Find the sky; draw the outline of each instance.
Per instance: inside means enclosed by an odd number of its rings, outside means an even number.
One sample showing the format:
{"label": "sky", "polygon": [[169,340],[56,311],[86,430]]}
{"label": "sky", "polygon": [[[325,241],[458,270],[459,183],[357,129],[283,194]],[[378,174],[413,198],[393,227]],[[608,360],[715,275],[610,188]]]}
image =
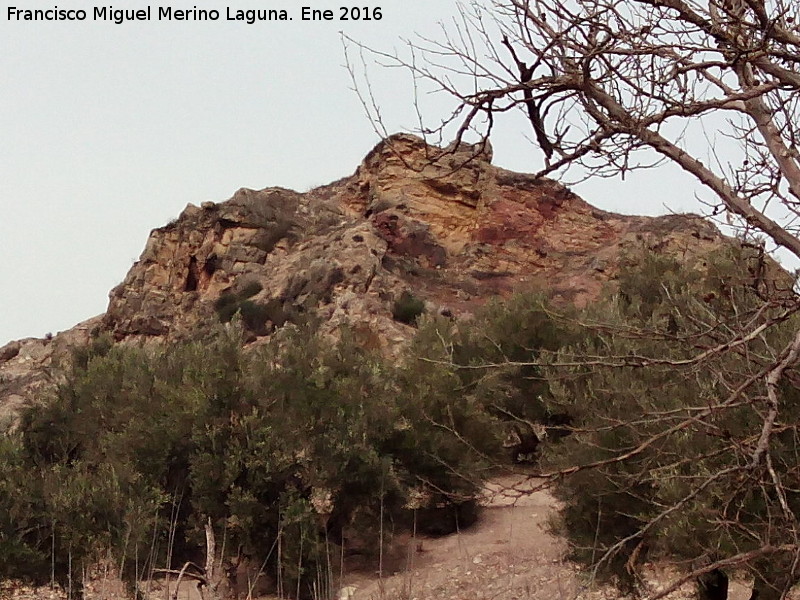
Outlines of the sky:
{"label": "sky", "polygon": [[[438,38],[441,24],[456,16],[455,0],[382,0],[361,5],[381,9],[381,20],[340,21],[339,3],[323,0],[205,2],[174,4],[129,0],[115,8],[151,8],[152,20],[121,23],[92,20],[93,8],[107,5],[79,0],[49,3],[29,0],[3,4],[0,19],[0,237],[0,346],[13,339],[57,333],[106,310],[109,290],[120,282],[143,250],[149,232],[176,217],[188,203],[227,200],[237,189],[282,186],[303,191],[350,174],[380,138],[355,92],[345,61],[340,31],[365,45],[386,51],[404,48],[404,40],[419,35]],[[586,200],[603,209],[632,214],[698,211],[690,181],[685,183],[673,167],[653,172],[634,174],[625,180],[593,180],[572,188]],[[410,74],[381,66],[366,58],[372,89],[388,132],[413,130],[417,125]],[[516,171],[534,172],[542,161],[523,128],[510,122],[494,137],[495,164]],[[85,9],[89,14],[85,21],[26,22],[9,19],[10,6],[29,9]],[[226,20],[226,12],[259,7],[287,10],[293,21],[249,23]],[[158,6],[220,10],[219,21],[157,21]],[[446,97],[424,97],[425,116],[433,120],[453,106]],[[334,21],[302,21],[301,6],[333,11]]]}

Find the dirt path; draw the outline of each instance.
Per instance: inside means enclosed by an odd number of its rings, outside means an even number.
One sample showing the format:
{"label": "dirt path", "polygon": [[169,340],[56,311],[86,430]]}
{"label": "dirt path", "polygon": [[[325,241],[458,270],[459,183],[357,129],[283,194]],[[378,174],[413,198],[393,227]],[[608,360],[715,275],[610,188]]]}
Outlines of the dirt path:
{"label": "dirt path", "polygon": [[[342,600],[371,600],[381,598],[389,600],[465,599],[484,600],[520,600],[530,598],[574,598],[577,591],[576,578],[571,566],[562,564],[564,543],[547,532],[547,523],[554,501],[548,493],[541,491],[519,495],[507,493],[513,487],[521,491],[519,478],[503,477],[490,484],[485,509],[478,524],[466,531],[442,538],[421,538],[414,542],[409,554],[409,570],[381,580],[354,577],[342,594]],[[529,482],[523,486],[530,489],[534,482]]]}
{"label": "dirt path", "polygon": [[[340,600],[606,600],[621,598],[614,589],[592,589],[587,587],[587,578],[578,567],[562,559],[566,549],[565,541],[548,533],[548,522],[557,504],[547,491],[525,492],[535,485],[535,480],[520,484],[521,477],[508,476],[493,480],[489,485],[485,509],[479,522],[467,531],[441,538],[420,538],[412,543],[408,553],[408,569],[383,579],[362,576],[346,578],[346,585],[340,593]],[[728,600],[748,600],[749,586],[732,581]],[[670,600],[681,600],[695,597],[692,585],[670,596]],[[651,588],[654,592],[662,584],[657,580],[667,577],[663,575],[652,582]]]}

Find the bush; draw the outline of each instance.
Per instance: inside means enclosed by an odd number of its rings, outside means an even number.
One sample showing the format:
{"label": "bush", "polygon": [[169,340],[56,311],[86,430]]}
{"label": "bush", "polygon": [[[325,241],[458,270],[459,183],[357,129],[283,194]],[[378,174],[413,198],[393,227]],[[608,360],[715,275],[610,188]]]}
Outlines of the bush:
{"label": "bush", "polygon": [[266,327],[266,323],[270,316],[270,310],[266,305],[250,301],[245,299],[239,306],[239,310],[241,314],[243,323],[247,329],[259,335],[265,335],[269,333]]}
{"label": "bush", "polygon": [[245,299],[254,296],[263,290],[263,286],[257,281],[250,281],[245,284],[242,289],[237,296],[241,299]]}
{"label": "bush", "polygon": [[223,292],[216,301],[214,306],[221,323],[226,323],[230,321],[238,310],[239,308],[240,298],[235,294],[231,292]]}
{"label": "bush", "polygon": [[255,280],[246,284],[239,293],[227,292],[222,293],[215,303],[215,309],[221,323],[229,323],[237,312],[242,315],[242,321],[246,328],[257,335],[265,335],[270,332],[265,323],[269,320],[276,326],[282,326],[286,320],[282,311],[276,310],[276,303],[279,308],[281,303],[274,299],[265,304],[254,302],[248,299],[258,293],[263,289],[260,283]]}
{"label": "bush", "polygon": [[458,364],[474,366],[488,363],[505,366],[488,369],[465,369],[460,373],[464,383],[475,387],[475,393],[486,399],[487,409],[500,420],[516,422],[530,429],[529,423],[551,426],[569,420],[568,409],[554,401],[542,371],[541,363],[563,346],[573,342],[577,335],[562,307],[560,319],[544,297],[534,294],[519,294],[501,302],[490,302],[476,314],[473,320],[460,326],[453,350],[453,359]]}
{"label": "bush", "polygon": [[[155,565],[177,567],[196,558],[204,545],[204,525],[210,517],[216,531],[226,531],[228,552],[240,552],[267,566],[267,572],[307,591],[319,568],[327,570],[327,544],[343,539],[357,518],[360,532],[378,531],[381,519],[412,522],[406,504],[426,480],[429,504],[459,505],[474,494],[486,464],[476,448],[486,448],[481,408],[454,396],[459,381],[445,368],[416,364],[400,367],[355,347],[347,331],[338,345],[324,342],[313,330],[290,327],[263,346],[244,354],[236,331],[221,331],[203,342],[169,346],[155,352],[121,346],[72,366],[51,402],[26,409],[18,438],[0,450],[0,551],[5,574],[48,578],[53,547],[57,572],[65,578],[69,556],[77,570],[98,551],[111,548],[117,557],[145,556],[156,547]],[[263,306],[242,303],[243,318],[252,309],[260,320]],[[282,563],[268,548],[281,535]],[[134,577],[135,560],[123,566],[124,576]],[[467,445],[449,432],[477,441]],[[168,547],[173,563],[166,565]]]}
{"label": "bush", "polygon": [[113,345],[113,338],[108,334],[100,334],[93,337],[88,345],[75,348],[72,352],[72,361],[80,368],[86,368],[91,360],[96,357],[103,357],[110,351]]}
{"label": "bush", "polygon": [[425,307],[424,302],[416,297],[410,291],[403,291],[399,298],[395,300],[392,313],[393,319],[406,324],[415,324],[418,317],[422,315],[425,311]]}
{"label": "bush", "polygon": [[[569,538],[575,560],[597,567],[599,573],[625,586],[633,585],[631,562],[645,548],[651,561],[664,556],[688,564],[699,557],[729,558],[762,548],[791,544],[800,502],[800,480],[796,466],[796,425],[800,420],[800,392],[791,380],[779,384],[781,434],[772,434],[769,445],[770,466],[751,467],[753,448],[764,426],[763,399],[768,397],[762,373],[777,349],[786,347],[800,325],[796,315],[786,320],[777,304],[765,305],[751,283],[751,257],[748,252],[728,249],[708,258],[705,264],[677,266],[672,260],[651,256],[632,262],[619,276],[620,291],[585,309],[579,321],[599,325],[587,328],[578,344],[563,348],[557,361],[576,364],[569,368],[552,368],[545,371],[555,400],[571,410],[578,432],[545,456],[545,467],[555,470],[602,463],[602,468],[583,468],[559,482],[555,490],[562,503],[559,530]],[[767,565],[754,563],[746,566],[782,588],[786,555],[770,554]],[[698,361],[698,355],[763,324],[764,332],[732,352],[715,352]],[[595,366],[583,365],[574,357],[591,357]],[[782,481],[782,491],[777,494],[773,480]]]}

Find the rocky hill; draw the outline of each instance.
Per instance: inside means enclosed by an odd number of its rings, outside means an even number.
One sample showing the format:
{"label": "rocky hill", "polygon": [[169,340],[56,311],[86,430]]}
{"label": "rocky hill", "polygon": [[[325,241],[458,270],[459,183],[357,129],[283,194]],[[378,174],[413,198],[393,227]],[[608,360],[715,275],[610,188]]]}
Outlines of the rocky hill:
{"label": "rocky hill", "polygon": [[459,319],[493,296],[529,289],[544,290],[557,299],[582,304],[596,297],[604,284],[613,281],[625,250],[641,247],[682,256],[707,252],[725,241],[713,226],[695,215],[673,215],[655,218],[622,216],[595,209],[556,181],[508,171],[491,165],[491,148],[465,145],[440,150],[413,136],[400,133],[381,142],[369,153],[353,175],[303,194],[282,188],[242,189],[226,202],[189,205],[176,220],[151,232],[143,253],[122,282],[110,292],[108,311],[50,339],[25,339],[0,347],[0,427],[11,422],[19,405],[52,382],[51,367],[69,353],[69,349],[105,332],[119,342],[136,343],[185,338],[241,310],[253,341],[286,322],[316,315],[328,332],[348,323],[364,343],[391,353],[409,338],[413,329],[395,314],[399,301],[422,301],[427,309]]}

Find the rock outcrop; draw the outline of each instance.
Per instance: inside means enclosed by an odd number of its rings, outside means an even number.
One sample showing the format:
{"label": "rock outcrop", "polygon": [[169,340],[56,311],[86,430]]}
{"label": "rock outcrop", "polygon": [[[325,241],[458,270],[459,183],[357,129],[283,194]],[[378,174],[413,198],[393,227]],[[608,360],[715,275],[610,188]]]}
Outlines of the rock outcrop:
{"label": "rock outcrop", "polygon": [[707,252],[725,242],[716,228],[696,215],[676,215],[654,218],[615,215],[594,208],[557,182],[493,167],[490,147],[464,145],[440,150],[411,135],[399,134],[384,140],[371,151],[352,176],[303,194],[284,189],[240,190],[227,202],[188,206],[174,222],[152,231],[142,254],[120,285],[111,291],[108,312],[50,340],[23,340],[0,347],[0,419],[9,419],[19,405],[51,382],[50,367],[68,354],[69,349],[104,331],[127,343],[186,338],[218,322],[223,311],[238,309],[253,322],[253,339],[288,321],[314,313],[330,332],[348,323],[363,342],[390,353],[411,336],[412,327],[393,319],[393,305],[405,293],[423,301],[427,309],[456,317],[467,315],[490,297],[525,289],[542,289],[565,302],[586,303],[597,296],[604,284],[614,280],[623,252],[640,246],[684,256]]}

